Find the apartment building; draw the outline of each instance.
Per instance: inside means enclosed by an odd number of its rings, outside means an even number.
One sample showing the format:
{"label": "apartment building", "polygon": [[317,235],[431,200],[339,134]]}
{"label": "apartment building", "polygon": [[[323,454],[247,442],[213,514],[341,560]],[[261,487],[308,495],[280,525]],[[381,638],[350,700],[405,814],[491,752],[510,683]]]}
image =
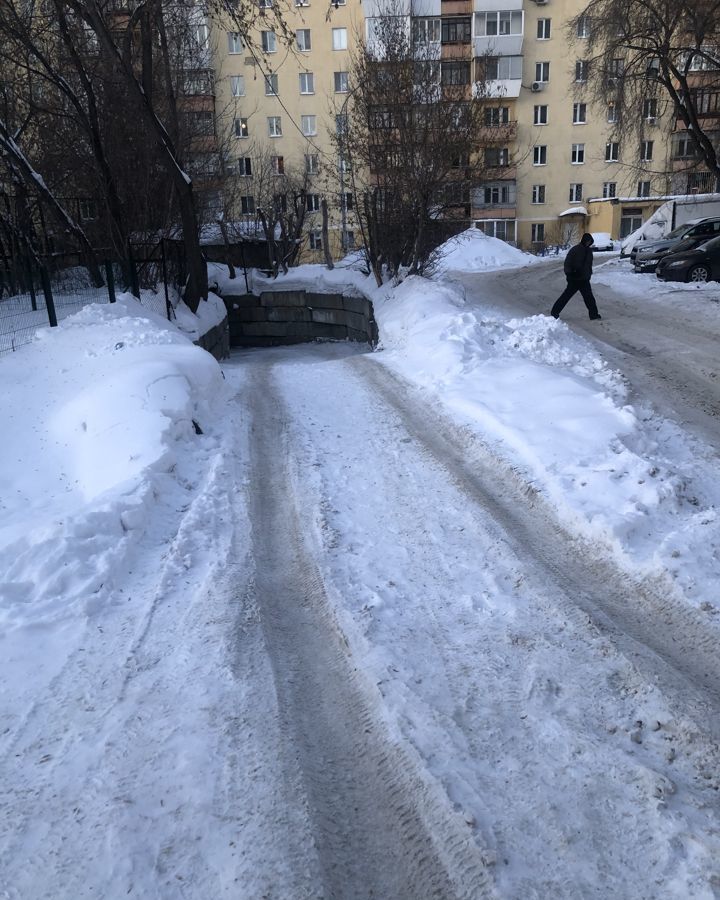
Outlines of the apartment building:
{"label": "apartment building", "polygon": [[[335,255],[358,242],[346,168],[330,135],[340,127],[347,99],[350,52],[360,36],[372,35],[373,19],[386,14],[405,17],[413,40],[430,46],[437,61],[439,84],[467,84],[469,97],[474,82],[485,82],[484,124],[477,143],[488,173],[484,183],[471,186],[470,221],[488,234],[531,249],[571,239],[583,230],[608,231],[618,238],[637,228],[679,183],[678,161],[684,152],[681,136],[670,139],[676,125],[666,103],[650,91],[637,112],[643,126],[625,139],[613,136],[615,113],[611,72],[604,103],[593,103],[587,90],[588,66],[585,49],[592,22],[580,20],[570,32],[569,24],[582,10],[584,0],[363,0],[297,0],[286,19],[294,44],[290,49],[273,28],[272,0],[259,0],[253,51],[229,24],[213,23],[209,39],[214,62],[216,126],[226,164],[248,191],[239,190],[235,213],[251,217],[257,209],[252,191],[254,158],[270,153],[277,174],[292,166],[308,175],[308,238],[305,259],[321,259],[322,243],[319,215],[321,196],[328,200],[332,249]],[[618,59],[617,74],[621,76],[623,61]]]}

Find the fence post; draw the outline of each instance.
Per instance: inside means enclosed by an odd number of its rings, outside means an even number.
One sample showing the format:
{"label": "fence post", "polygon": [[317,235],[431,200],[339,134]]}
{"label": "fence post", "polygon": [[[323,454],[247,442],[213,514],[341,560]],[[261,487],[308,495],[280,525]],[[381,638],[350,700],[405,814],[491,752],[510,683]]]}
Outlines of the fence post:
{"label": "fence post", "polygon": [[139,301],[140,297],[140,290],[137,270],[132,250],[132,245],[130,241],[128,241],[128,260],[130,284],[132,293]]}
{"label": "fence post", "polygon": [[161,238],[160,243],[162,267],[164,292],[166,303],[166,312],[168,320],[172,321],[172,307],[169,296],[168,285],[168,280],[167,265],[165,245],[165,239]]}
{"label": "fence post", "polygon": [[110,304],[116,302],[114,275],[111,261],[106,259],[105,264],[106,278],[109,300]]}
{"label": "fence post", "polygon": [[27,260],[27,267],[28,287],[31,299],[32,310],[37,312],[37,300],[35,291],[32,265],[32,261],[29,257]]}
{"label": "fence post", "polygon": [[45,298],[49,322],[51,327],[57,327],[58,324],[52,291],[48,272],[46,266],[41,266],[40,269],[41,280]]}

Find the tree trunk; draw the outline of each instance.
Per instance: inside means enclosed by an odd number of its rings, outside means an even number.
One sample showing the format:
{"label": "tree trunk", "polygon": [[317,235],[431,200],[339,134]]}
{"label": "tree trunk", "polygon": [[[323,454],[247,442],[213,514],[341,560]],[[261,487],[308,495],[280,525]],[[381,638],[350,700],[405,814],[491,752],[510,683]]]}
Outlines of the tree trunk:
{"label": "tree trunk", "polygon": [[321,202],[322,220],[322,238],[324,255],[327,268],[331,270],[334,269],[334,265],[331,254],[329,244],[328,213],[327,202],[324,197]]}
{"label": "tree trunk", "polygon": [[227,232],[227,228],[224,219],[219,219],[219,225],[226,253],[226,263],[228,267],[229,277],[231,280],[236,278],[236,272],[231,259],[231,251],[230,244]]}

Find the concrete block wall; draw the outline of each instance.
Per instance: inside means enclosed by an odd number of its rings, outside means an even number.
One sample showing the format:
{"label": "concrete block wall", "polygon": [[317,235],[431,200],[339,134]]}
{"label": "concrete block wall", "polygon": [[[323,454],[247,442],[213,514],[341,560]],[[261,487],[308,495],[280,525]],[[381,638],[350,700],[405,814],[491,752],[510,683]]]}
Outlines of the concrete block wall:
{"label": "concrete block wall", "polygon": [[226,318],[195,341],[194,343],[211,353],[218,361],[229,356],[230,346],[230,332],[228,318]]}
{"label": "concrete block wall", "polygon": [[223,297],[228,313],[231,346],[269,346],[321,340],[350,340],[377,345],[378,331],[371,302],[365,298],[351,297],[300,290],[262,292],[259,296],[249,294],[227,295]]}

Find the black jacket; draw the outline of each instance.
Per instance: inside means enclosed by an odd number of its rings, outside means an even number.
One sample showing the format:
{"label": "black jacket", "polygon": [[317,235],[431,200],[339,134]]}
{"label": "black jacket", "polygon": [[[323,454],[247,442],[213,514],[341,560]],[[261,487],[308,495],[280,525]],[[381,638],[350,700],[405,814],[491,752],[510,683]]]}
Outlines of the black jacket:
{"label": "black jacket", "polygon": [[593,255],[592,248],[579,243],[571,248],[568,252],[564,262],[564,270],[567,277],[576,280],[589,281],[592,275]]}

